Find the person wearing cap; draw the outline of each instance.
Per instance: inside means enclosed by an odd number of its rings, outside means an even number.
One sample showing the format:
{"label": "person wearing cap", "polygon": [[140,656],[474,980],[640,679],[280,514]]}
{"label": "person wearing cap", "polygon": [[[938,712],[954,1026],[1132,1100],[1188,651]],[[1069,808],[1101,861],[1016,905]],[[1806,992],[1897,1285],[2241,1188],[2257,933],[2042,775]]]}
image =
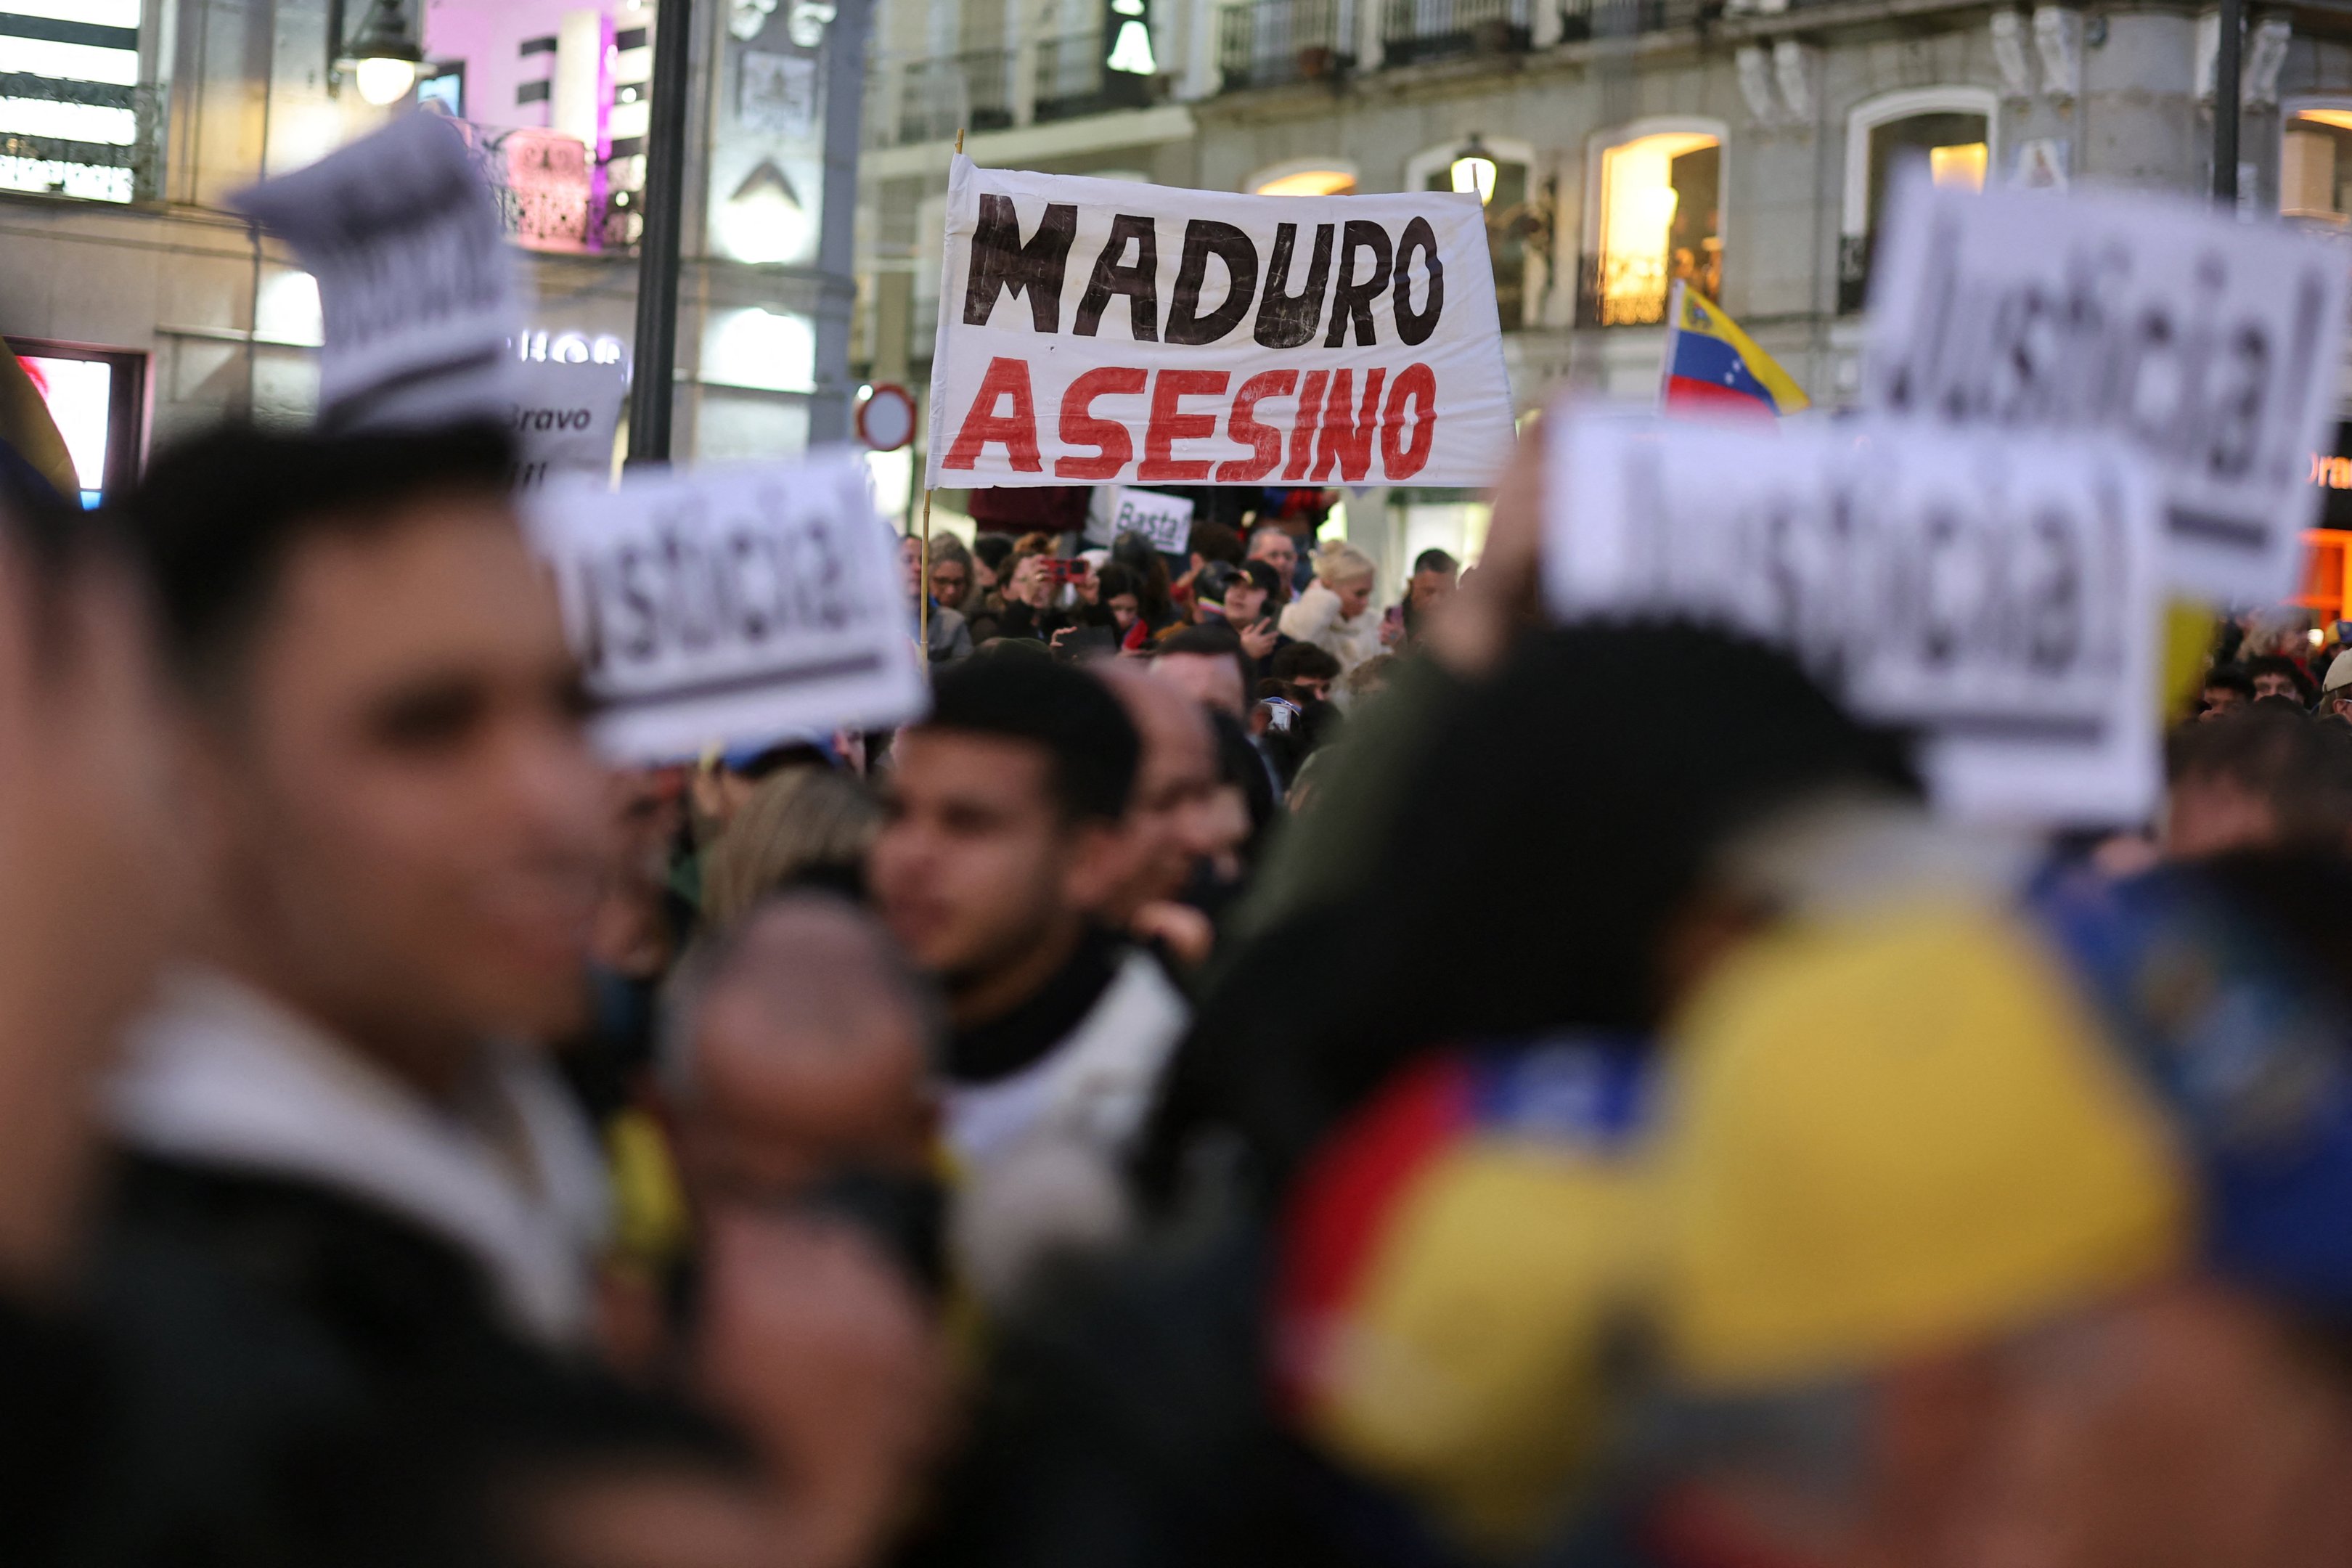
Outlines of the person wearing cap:
{"label": "person wearing cap", "polygon": [[1276,648],[1286,641],[1266,609],[1272,596],[1267,584],[1273,570],[1264,563],[1236,564],[1218,561],[1204,567],[1193,582],[1194,621],[1201,626],[1222,624],[1231,627],[1240,641],[1244,657],[1248,662],[1251,686]]}
{"label": "person wearing cap", "polygon": [[2337,653],[2328,667],[2322,682],[2320,700],[2317,714],[2321,718],[2352,726],[2352,648]]}

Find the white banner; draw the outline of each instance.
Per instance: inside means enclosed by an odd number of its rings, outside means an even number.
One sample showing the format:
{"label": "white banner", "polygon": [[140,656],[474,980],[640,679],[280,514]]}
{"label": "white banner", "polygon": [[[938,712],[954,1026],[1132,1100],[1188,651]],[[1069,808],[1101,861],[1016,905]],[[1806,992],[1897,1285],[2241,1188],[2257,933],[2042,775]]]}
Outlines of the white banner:
{"label": "white banner", "polygon": [[1488,486],[1508,458],[1515,430],[1483,213],[1475,195],[1438,193],[1345,197],[1249,196],[1097,179],[982,169],[959,156],[951,174],[929,415],[927,485],[961,487],[1099,483]]}
{"label": "white banner", "polygon": [[232,205],[288,243],[318,282],[323,326],[319,420],[322,426],[343,429],[424,424],[470,416],[499,418],[511,406],[513,341],[523,329],[523,300],[496,204],[455,127],[438,116],[418,110],[397,116],[383,129],[301,169],[237,194]]}
{"label": "white banner", "polygon": [[626,395],[627,371],[618,363],[548,361],[521,365],[509,421],[518,449],[517,489],[530,491],[560,478],[582,479],[610,484],[619,416]]}
{"label": "white banner", "polygon": [[1543,559],[1547,603],[1562,618],[1685,616],[1730,627],[1788,648],[1862,718],[1919,731],[1922,765],[1939,806],[1974,819],[2087,824],[2137,821],[2153,809],[2160,782],[2157,728],[2161,507],[2145,464],[2112,440],[1961,434],[1887,423],[1755,430],[1597,413],[1552,419],[1552,487]]}
{"label": "white banner", "polygon": [[1901,188],[1873,270],[1863,387],[1864,408],[1903,417],[2033,432],[2109,431],[2137,447],[2162,474],[2169,585],[2217,602],[2268,603],[2293,595],[2300,581],[2301,538],[2319,499],[2307,482],[2312,455],[2332,437],[2343,361],[2347,255],[2341,246],[2273,224],[2243,224],[2178,197],[1938,190],[1921,175]]}
{"label": "white banner", "polygon": [[620,760],[652,763],[696,754],[709,744],[755,744],[794,731],[887,727],[919,714],[928,699],[891,533],[871,509],[863,462],[837,454],[801,466],[725,467],[630,475],[616,491],[578,481],[551,485],[527,501],[533,535],[556,572],[568,630],[602,710],[598,739]]}

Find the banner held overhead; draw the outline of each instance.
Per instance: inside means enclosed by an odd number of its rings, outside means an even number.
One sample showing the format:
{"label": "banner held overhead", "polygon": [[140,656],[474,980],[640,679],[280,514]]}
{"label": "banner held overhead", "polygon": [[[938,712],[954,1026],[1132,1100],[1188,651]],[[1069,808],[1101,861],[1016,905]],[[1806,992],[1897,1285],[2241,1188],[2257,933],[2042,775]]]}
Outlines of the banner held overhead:
{"label": "banner held overhead", "polygon": [[1071,483],[1487,486],[1511,452],[1515,425],[1482,209],[1475,195],[1427,192],[1373,196],[1252,196],[980,168],[958,156],[950,176],[925,482],[933,487],[1067,485]]}

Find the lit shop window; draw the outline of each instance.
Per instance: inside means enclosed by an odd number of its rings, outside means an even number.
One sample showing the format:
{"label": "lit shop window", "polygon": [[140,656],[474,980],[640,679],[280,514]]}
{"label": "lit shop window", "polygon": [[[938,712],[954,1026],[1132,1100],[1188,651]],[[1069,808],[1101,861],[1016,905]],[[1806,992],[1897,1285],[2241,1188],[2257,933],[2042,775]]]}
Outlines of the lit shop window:
{"label": "lit shop window", "polygon": [[2352,223],[2352,109],[2312,109],[2291,114],[2284,129],[2280,165],[2281,211],[2288,218],[2341,227]]}
{"label": "lit shop window", "polygon": [[1720,234],[1721,142],[1719,135],[1696,132],[1662,132],[1605,148],[1601,156],[1597,252],[1588,263],[1581,312],[1587,325],[1652,325],[1662,321],[1671,285],[1681,280],[1710,299],[1720,298],[1723,247]]}
{"label": "lit shop window", "polygon": [[134,200],[145,148],[139,55],[140,0],[26,0],[20,5],[0,5],[0,188],[122,203]]}
{"label": "lit shop window", "polygon": [[1855,312],[1864,305],[1875,237],[1883,226],[1887,202],[1907,170],[1923,167],[1937,186],[1980,192],[1987,182],[1990,162],[1991,99],[1982,89],[1912,89],[1862,107],[1849,122],[1846,188],[1839,258],[1839,309]]}

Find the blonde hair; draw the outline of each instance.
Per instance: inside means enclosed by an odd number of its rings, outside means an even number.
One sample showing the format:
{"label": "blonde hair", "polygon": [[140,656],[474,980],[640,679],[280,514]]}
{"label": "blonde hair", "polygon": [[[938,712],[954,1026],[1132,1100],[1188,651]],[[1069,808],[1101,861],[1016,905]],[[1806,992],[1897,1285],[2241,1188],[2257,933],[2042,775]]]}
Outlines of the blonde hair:
{"label": "blonde hair", "polygon": [[1367,555],[1344,541],[1333,540],[1321,545],[1312,557],[1314,575],[1334,590],[1344,584],[1372,580],[1376,574],[1375,563]]}
{"label": "blonde hair", "polygon": [[714,927],[726,927],[764,896],[814,870],[860,871],[881,825],[881,809],[856,776],[814,765],[791,768],[762,782],[709,848],[705,864],[701,902],[704,918]]}

